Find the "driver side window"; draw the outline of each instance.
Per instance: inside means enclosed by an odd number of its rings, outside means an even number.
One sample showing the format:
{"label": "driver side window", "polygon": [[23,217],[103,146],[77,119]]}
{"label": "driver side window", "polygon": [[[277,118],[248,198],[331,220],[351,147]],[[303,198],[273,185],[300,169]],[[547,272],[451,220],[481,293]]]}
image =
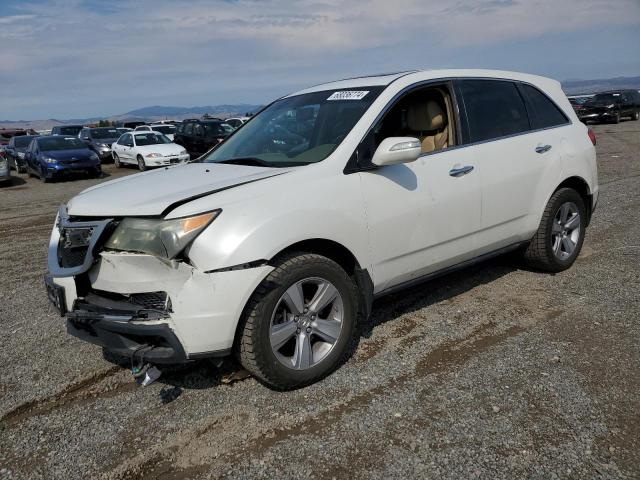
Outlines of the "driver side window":
{"label": "driver side window", "polygon": [[456,142],[455,120],[453,114],[453,105],[449,88],[445,85],[431,85],[424,87],[419,87],[409,92],[397,100],[367,135],[358,149],[358,163],[362,167],[369,165],[375,151],[382,141],[389,137],[409,137],[416,138],[420,141],[422,154],[437,152],[455,146]]}

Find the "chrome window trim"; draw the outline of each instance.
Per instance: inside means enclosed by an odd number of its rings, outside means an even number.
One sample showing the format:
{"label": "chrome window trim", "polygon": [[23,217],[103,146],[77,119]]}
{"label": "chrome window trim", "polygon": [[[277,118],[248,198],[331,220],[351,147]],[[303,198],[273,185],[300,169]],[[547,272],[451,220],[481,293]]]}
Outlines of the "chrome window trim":
{"label": "chrome window trim", "polygon": [[[450,93],[452,100],[457,130],[456,135],[459,144],[442,150],[424,153],[420,154],[418,158],[422,158],[464,148],[480,145],[491,142],[498,141],[548,130],[569,126],[574,124],[569,115],[551,98],[537,86],[529,82],[502,77],[440,77],[417,82],[406,87],[401,90],[389,100],[383,109],[374,120],[369,128],[358,143],[358,147],[370,133],[373,128],[390,109],[396,103],[398,99],[410,91],[416,88],[420,88],[432,84],[444,84],[449,83],[454,87]],[[464,81],[465,80],[484,80],[505,81],[514,83],[518,88],[518,84],[528,85],[538,90],[550,100],[563,114],[567,120],[565,123],[542,128],[534,129],[475,142],[463,143],[461,138],[462,134],[461,128],[462,116],[460,112],[460,102],[457,96],[455,81]],[[377,169],[379,167],[366,168],[362,168],[344,173],[346,174],[357,171],[365,171]],[[524,98],[522,99],[526,110],[526,102]],[[466,109],[464,113],[466,120]],[[348,160],[345,171],[349,162]],[[357,146],[354,155],[357,151]]]}

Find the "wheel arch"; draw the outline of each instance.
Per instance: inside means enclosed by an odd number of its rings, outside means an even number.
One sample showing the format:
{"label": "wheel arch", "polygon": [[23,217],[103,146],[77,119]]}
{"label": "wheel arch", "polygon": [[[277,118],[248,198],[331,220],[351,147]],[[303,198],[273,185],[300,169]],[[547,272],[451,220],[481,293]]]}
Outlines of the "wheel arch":
{"label": "wheel arch", "polygon": [[332,260],[342,267],[347,273],[356,283],[359,293],[359,313],[366,318],[370,315],[373,301],[373,282],[369,273],[366,268],[362,268],[356,256],[346,247],[338,242],[324,238],[311,238],[294,243],[281,250],[270,259],[269,263],[277,262],[277,258],[292,252],[298,252],[313,253],[324,256]]}
{"label": "wheel arch", "polygon": [[592,201],[592,193],[588,184],[585,179],[579,176],[571,176],[562,181],[551,194],[549,198],[557,191],[562,188],[570,188],[575,190],[579,193],[583,200],[587,211],[587,226],[590,222],[593,208]]}

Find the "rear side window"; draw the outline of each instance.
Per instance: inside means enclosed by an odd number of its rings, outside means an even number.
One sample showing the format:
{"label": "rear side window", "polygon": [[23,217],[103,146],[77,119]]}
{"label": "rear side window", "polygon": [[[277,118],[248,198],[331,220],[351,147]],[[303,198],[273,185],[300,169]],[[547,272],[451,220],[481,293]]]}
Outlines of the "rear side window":
{"label": "rear side window", "polygon": [[509,81],[493,80],[464,80],[459,82],[460,88],[466,111],[468,123],[468,139],[470,143],[489,140],[528,131],[530,127],[529,121],[523,100],[515,84]]}
{"label": "rear side window", "polygon": [[547,128],[566,124],[568,120],[564,114],[548,97],[533,86],[522,84],[521,86],[527,105],[530,115],[531,124],[533,129]]}

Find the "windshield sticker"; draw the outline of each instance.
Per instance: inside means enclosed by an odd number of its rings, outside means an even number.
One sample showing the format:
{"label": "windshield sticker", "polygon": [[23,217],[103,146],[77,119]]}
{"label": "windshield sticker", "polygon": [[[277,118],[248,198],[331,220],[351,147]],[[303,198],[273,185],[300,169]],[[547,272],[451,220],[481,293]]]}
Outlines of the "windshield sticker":
{"label": "windshield sticker", "polygon": [[370,91],[335,91],[331,96],[327,98],[328,101],[339,100],[360,100],[366,96]]}

